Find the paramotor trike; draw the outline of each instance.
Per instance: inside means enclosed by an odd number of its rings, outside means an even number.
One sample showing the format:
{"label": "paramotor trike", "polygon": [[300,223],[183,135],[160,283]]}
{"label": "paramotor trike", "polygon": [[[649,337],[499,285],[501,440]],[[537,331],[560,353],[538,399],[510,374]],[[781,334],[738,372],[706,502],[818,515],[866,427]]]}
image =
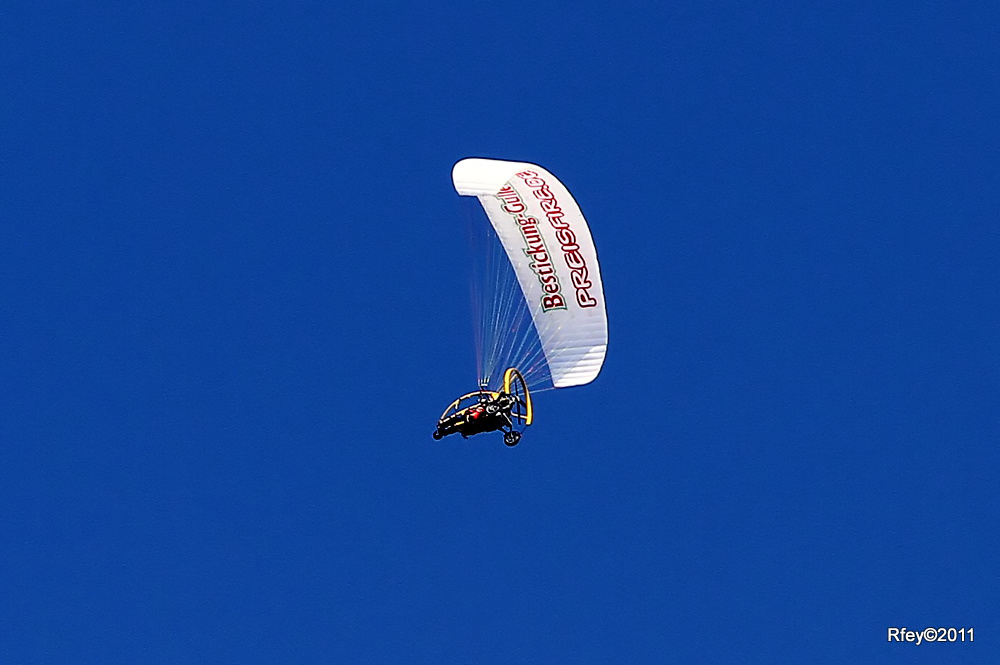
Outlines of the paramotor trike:
{"label": "paramotor trike", "polygon": [[482,386],[478,391],[466,394],[452,402],[442,415],[432,435],[434,439],[440,439],[451,434],[459,433],[463,438],[481,433],[495,431],[503,432],[504,443],[509,446],[517,445],[525,428],[532,423],[532,408],[530,395],[524,380],[516,368],[509,368],[505,371],[502,389],[495,391],[491,391]]}

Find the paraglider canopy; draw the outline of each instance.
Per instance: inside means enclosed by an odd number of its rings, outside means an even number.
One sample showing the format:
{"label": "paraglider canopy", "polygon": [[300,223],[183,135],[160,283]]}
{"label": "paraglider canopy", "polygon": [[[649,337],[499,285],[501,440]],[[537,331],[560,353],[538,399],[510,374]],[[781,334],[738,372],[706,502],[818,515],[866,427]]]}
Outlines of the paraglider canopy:
{"label": "paraglider canopy", "polygon": [[[497,286],[510,292],[495,294],[493,305],[487,305],[482,326],[491,341],[484,344],[481,353],[499,355],[506,351],[518,352],[526,346],[522,340],[512,341],[512,337],[537,334],[551,387],[562,388],[589,383],[598,375],[606,354],[608,331],[604,296],[596,250],[588,225],[577,203],[565,186],[544,168],[530,163],[471,158],[461,160],[454,166],[452,174],[455,189],[460,195],[477,197],[516,277],[516,287],[520,293],[496,279]],[[489,379],[493,363],[502,362],[520,367],[527,378],[533,376],[518,357],[510,357],[500,360],[487,359],[484,379]],[[526,307],[531,321],[521,321],[513,314],[519,307]],[[514,306],[503,305],[509,299],[517,300]]]}

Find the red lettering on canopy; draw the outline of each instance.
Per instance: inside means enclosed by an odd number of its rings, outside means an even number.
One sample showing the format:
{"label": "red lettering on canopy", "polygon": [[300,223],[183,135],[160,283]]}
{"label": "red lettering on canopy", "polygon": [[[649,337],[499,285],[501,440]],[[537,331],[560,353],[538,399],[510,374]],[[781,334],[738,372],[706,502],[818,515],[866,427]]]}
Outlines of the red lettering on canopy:
{"label": "red lettering on canopy", "polygon": [[[589,279],[589,273],[586,261],[579,249],[575,235],[549,185],[536,171],[526,170],[516,174],[531,189],[533,194],[539,201],[549,223],[556,230],[556,236],[563,254],[563,259],[570,271],[573,285],[576,291],[576,301],[583,308],[595,307],[599,302],[589,293],[594,284]],[[548,309],[544,304],[543,297],[543,309]],[[514,190],[508,186],[504,189]]]}

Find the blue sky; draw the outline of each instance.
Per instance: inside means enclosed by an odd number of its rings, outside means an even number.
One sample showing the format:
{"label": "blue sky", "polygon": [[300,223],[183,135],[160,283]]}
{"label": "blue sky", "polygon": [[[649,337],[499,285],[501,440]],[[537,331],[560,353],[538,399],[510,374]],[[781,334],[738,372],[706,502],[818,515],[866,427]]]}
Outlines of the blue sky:
{"label": "blue sky", "polygon": [[[1000,14],[994,4],[585,3],[541,2],[518,7],[460,3],[170,3],[8,3],[3,9],[0,241],[0,660],[6,663],[653,662],[994,662],[998,657],[1000,306],[1000,152]],[[460,205],[449,180],[452,163],[469,156],[531,161],[552,170],[573,192],[589,220],[600,255],[611,328],[607,363],[593,385],[539,395],[535,423],[516,449],[493,438],[430,440],[440,409],[476,383]],[[885,640],[888,627],[975,627],[973,644],[892,644]]]}

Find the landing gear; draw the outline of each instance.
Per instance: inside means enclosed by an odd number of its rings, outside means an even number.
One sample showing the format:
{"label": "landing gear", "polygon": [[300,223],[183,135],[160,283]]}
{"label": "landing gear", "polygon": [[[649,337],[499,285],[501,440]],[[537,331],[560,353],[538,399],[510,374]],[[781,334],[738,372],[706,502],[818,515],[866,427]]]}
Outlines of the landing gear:
{"label": "landing gear", "polygon": [[507,446],[512,447],[517,445],[521,438],[521,433],[514,431],[504,432],[504,442]]}

